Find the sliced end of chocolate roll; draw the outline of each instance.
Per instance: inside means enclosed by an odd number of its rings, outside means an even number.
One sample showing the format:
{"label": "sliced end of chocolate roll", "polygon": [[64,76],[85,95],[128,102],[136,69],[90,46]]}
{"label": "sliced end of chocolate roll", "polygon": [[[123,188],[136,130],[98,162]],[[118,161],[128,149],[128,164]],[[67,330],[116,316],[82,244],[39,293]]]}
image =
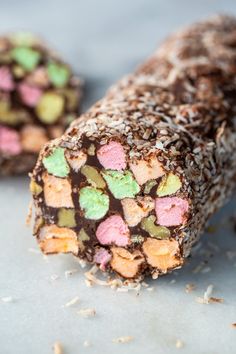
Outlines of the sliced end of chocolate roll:
{"label": "sliced end of chocolate roll", "polygon": [[32,178],[31,187],[39,212],[40,226],[37,226],[36,233],[41,249],[45,253],[71,252],[80,257],[100,265],[104,269],[111,269],[126,278],[135,278],[146,272],[162,274],[179,267],[183,262],[181,246],[184,236],[183,230],[187,225],[191,208],[188,182],[175,155],[170,152],[166,154],[160,149],[162,138],[152,126],[157,120],[143,118],[139,123],[131,120],[121,121],[108,117],[97,120],[97,127],[92,131],[93,118],[87,120],[83,127],[72,127],[63,138],[48,145],[42,153]]}

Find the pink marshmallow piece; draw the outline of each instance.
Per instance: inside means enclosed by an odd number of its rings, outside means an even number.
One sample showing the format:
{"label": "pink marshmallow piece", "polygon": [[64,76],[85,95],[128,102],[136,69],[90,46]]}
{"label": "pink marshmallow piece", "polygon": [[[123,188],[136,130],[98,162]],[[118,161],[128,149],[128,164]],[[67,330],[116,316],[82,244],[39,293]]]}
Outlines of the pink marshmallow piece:
{"label": "pink marshmallow piece", "polygon": [[37,104],[42,94],[42,91],[38,88],[31,86],[26,83],[23,83],[18,86],[18,89],[22,100],[27,106],[31,107],[35,107]]}
{"label": "pink marshmallow piece", "polygon": [[127,226],[121,217],[121,216],[117,215],[113,215],[109,217],[105,220],[106,221],[101,222],[97,229],[96,234],[96,236],[100,243],[104,245],[109,245],[113,243],[117,245],[118,246],[125,246],[128,244],[129,240],[129,230]]}
{"label": "pink marshmallow piece", "polygon": [[2,126],[0,126],[0,151],[1,151],[12,156],[17,155],[22,151],[22,148],[20,142],[19,134],[15,131],[12,129]]}
{"label": "pink marshmallow piece", "polygon": [[14,88],[14,83],[12,77],[12,75],[8,67],[1,67],[0,70],[0,89],[4,91],[12,91]]}
{"label": "pink marshmallow piece", "polygon": [[107,269],[106,268],[106,264],[110,261],[111,257],[111,256],[107,250],[103,248],[99,248],[101,249],[97,250],[94,256],[94,262],[100,264],[100,268],[103,270]]}
{"label": "pink marshmallow piece", "polygon": [[167,197],[165,198],[156,198],[155,203],[155,208],[157,219],[158,224],[165,226],[175,226],[183,224],[186,220],[186,216],[184,215],[188,212],[189,206],[188,201],[181,198],[175,197]]}
{"label": "pink marshmallow piece", "polygon": [[115,141],[111,141],[106,145],[102,146],[98,151],[97,153],[97,157],[101,165],[106,169],[118,170],[122,170],[126,168],[126,159],[124,150],[121,144]]}

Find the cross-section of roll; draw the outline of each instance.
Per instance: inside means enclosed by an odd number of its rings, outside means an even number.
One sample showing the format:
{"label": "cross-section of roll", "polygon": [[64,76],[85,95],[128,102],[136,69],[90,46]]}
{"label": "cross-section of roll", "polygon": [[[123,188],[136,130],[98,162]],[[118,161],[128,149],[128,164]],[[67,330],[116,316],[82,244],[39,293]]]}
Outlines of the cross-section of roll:
{"label": "cross-section of roll", "polygon": [[51,139],[61,136],[71,121],[77,117],[80,98],[80,80],[74,76],[68,64],[63,61],[54,53],[43,44],[39,39],[28,33],[17,33],[4,37],[0,37],[0,175],[5,175],[19,173],[24,173],[32,170],[37,160],[38,154],[43,145]]}
{"label": "cross-section of roll", "polygon": [[31,186],[36,210],[35,234],[43,253],[70,252],[90,262],[99,264],[102,270],[112,270],[126,278],[137,278],[148,273],[155,277],[182,266],[193,245],[198,239],[211,215],[227,200],[235,186],[236,166],[236,127],[235,123],[236,93],[236,20],[228,17],[215,17],[206,22],[194,25],[168,39],[152,58],[132,75],[122,80],[109,91],[107,95],[72,125],[65,135],[47,145],[42,151],[32,176]]}

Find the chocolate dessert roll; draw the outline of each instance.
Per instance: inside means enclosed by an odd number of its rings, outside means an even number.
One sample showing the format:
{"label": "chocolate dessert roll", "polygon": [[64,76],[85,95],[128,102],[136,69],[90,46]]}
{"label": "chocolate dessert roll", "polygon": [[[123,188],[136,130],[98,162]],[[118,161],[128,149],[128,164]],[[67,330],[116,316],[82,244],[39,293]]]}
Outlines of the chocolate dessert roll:
{"label": "chocolate dessert roll", "polygon": [[62,135],[68,125],[78,114],[78,108],[80,97],[80,80],[73,75],[69,66],[64,62],[53,52],[46,47],[39,39],[28,33],[18,33],[4,37],[0,37],[0,176],[9,174],[24,173],[32,170],[37,160],[38,154],[43,145],[50,140]]}
{"label": "chocolate dessert roll", "polygon": [[122,80],[109,91],[106,96],[72,124],[64,136],[47,144],[41,153],[32,175],[31,186],[36,212],[36,218],[34,231],[41,249],[46,254],[64,252],[69,252],[90,262],[98,264],[102,270],[111,270],[128,279],[141,278],[146,274],[151,274],[154,278],[182,266],[193,245],[198,239],[211,215],[227,200],[235,186],[236,162],[236,20],[230,17],[218,16],[204,22],[196,24],[170,37],[151,58],[133,74]]}

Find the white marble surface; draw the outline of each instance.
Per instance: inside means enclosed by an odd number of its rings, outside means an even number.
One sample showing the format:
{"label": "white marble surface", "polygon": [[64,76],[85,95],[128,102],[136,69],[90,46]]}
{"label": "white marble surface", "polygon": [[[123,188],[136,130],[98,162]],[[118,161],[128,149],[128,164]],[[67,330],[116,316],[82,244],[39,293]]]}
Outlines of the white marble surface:
{"label": "white marble surface", "polygon": [[[83,273],[76,261],[71,256],[57,256],[45,258],[39,253],[35,253],[29,250],[38,248],[24,222],[29,199],[27,178],[18,177],[0,180],[0,354],[52,354],[52,344],[59,339],[63,345],[65,354],[97,353],[170,354],[179,352],[185,354],[231,354],[236,352],[236,329],[230,325],[236,322],[236,257],[230,260],[227,256],[227,251],[236,252],[236,236],[228,219],[236,209],[233,201],[216,216],[213,222],[217,227],[214,233],[204,235],[202,239],[202,247],[197,250],[184,269],[154,282],[148,281],[153,291],[142,290],[138,297],[134,292],[124,293],[101,287],[88,288],[85,283]],[[150,54],[160,40],[172,30],[199,18],[220,11],[236,13],[236,1],[195,1],[154,0],[119,1],[103,0],[69,1],[62,0],[38,1],[22,0],[18,2],[11,0],[7,2],[0,1],[0,32],[15,29],[30,29],[41,34],[63,53],[76,69],[82,73],[87,82],[84,108],[103,95],[108,86],[122,75],[132,70],[138,62]],[[196,297],[202,296],[209,284],[214,284],[213,296],[225,299],[223,304],[216,303],[207,305],[196,303]],[[81,308],[96,308],[97,315],[93,318],[82,319],[77,313]],[[111,341],[119,336],[133,336],[133,342],[122,344],[116,344]],[[66,308],[62,306],[76,296],[79,296],[79,304]],[[185,285],[193,282],[197,289],[189,293],[185,293]],[[66,280],[65,272],[70,269],[78,269],[76,273]],[[194,269],[206,259],[208,264],[203,265],[202,270],[194,273]],[[184,347],[176,349],[176,340],[183,341]],[[91,343],[90,347],[84,348],[83,343],[87,340]],[[13,302],[3,302],[5,297],[12,297]]]}

